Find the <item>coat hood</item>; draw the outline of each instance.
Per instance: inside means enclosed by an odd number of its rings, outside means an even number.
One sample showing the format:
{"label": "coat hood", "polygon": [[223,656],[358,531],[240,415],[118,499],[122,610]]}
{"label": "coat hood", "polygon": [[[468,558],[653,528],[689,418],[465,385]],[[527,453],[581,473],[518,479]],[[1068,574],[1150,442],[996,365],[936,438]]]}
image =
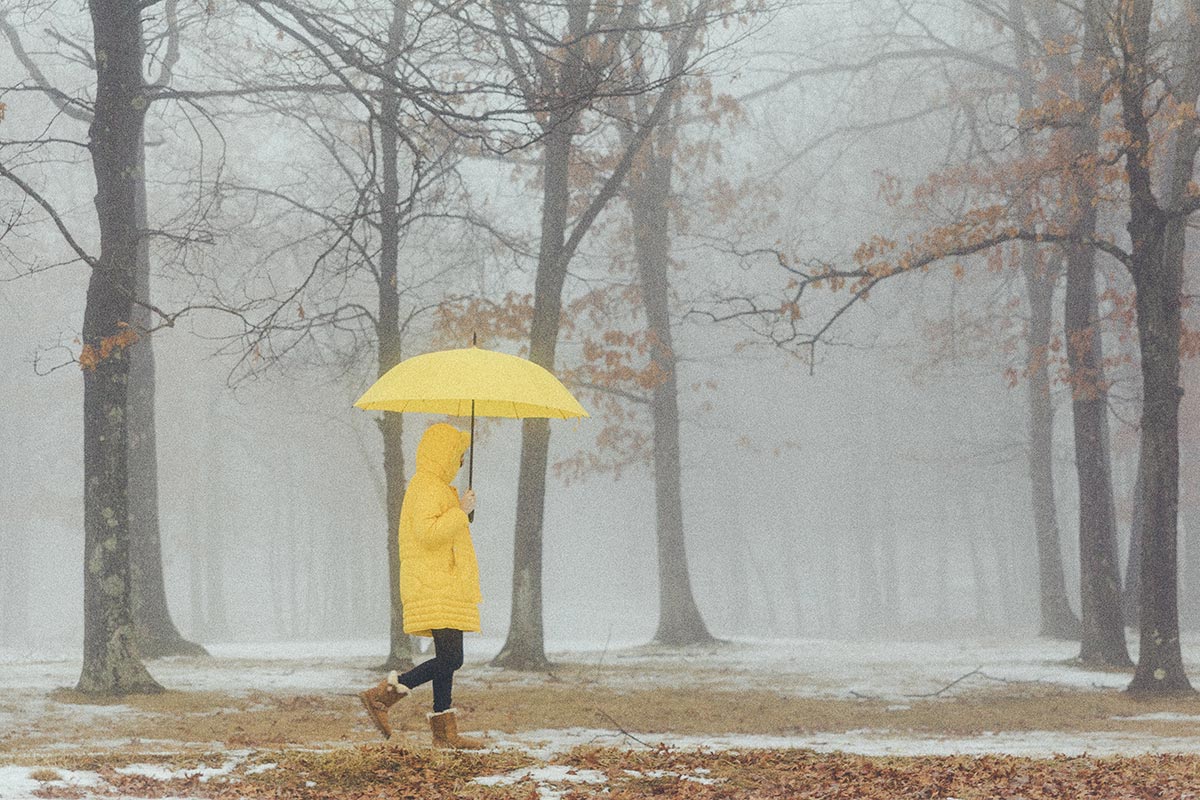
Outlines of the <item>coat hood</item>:
{"label": "coat hood", "polygon": [[460,468],[460,461],[470,445],[471,439],[470,434],[445,423],[439,423],[427,428],[418,446],[416,456],[416,471],[432,473],[448,483],[452,481]]}

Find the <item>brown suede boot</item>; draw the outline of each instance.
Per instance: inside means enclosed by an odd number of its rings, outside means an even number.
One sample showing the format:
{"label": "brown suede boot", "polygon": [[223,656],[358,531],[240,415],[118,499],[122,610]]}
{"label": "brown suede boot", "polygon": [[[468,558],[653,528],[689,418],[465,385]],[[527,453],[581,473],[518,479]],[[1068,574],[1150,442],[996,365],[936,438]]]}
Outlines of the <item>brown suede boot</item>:
{"label": "brown suede boot", "polygon": [[457,710],[452,708],[442,712],[427,714],[430,722],[433,739],[433,747],[441,749],[482,749],[488,747],[487,743],[481,740],[458,735],[455,714]]}
{"label": "brown suede boot", "polygon": [[385,738],[390,738],[392,732],[387,716],[391,706],[410,693],[408,688],[396,682],[390,682],[390,678],[369,689],[359,693],[359,698],[375,726],[382,733]]}

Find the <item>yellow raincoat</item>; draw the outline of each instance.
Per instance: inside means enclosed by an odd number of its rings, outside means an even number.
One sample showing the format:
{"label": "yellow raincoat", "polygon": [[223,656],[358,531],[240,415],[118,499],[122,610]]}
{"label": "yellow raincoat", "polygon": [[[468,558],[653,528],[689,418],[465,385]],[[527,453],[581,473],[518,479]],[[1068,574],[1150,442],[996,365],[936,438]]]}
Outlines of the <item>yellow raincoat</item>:
{"label": "yellow raincoat", "polygon": [[469,631],[480,631],[478,604],[481,600],[477,560],[470,534],[468,517],[461,509],[457,490],[450,485],[460,467],[460,462],[470,443],[470,435],[448,424],[440,423],[430,427],[423,436],[417,451],[415,472],[406,489],[399,521],[400,587],[405,633],[430,637],[432,629],[447,628]]}

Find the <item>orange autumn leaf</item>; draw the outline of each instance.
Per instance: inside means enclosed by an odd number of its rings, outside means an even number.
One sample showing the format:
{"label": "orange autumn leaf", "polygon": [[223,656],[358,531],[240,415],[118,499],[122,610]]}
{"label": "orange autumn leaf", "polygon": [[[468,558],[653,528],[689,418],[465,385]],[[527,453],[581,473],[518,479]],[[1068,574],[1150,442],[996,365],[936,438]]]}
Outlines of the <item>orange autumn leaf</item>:
{"label": "orange autumn leaf", "polygon": [[138,334],[126,323],[122,322],[117,324],[120,330],[115,334],[102,338],[98,347],[89,343],[84,345],[78,358],[81,369],[94,371],[99,364],[108,359],[115,353],[121,352],[135,343],[139,338]]}

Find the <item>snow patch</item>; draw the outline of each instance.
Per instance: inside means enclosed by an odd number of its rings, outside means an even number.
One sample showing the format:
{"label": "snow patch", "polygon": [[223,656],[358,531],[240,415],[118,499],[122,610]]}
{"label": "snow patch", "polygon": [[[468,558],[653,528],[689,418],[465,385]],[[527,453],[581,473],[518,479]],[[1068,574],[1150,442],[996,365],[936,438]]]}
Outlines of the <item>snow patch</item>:
{"label": "snow patch", "polygon": [[839,733],[818,733],[789,736],[748,735],[709,735],[699,736],[626,733],[602,729],[572,728],[568,729],[546,729],[507,735],[493,744],[522,749],[534,757],[547,760],[581,745],[642,748],[644,743],[653,746],[660,744],[683,750],[722,750],[734,753],[755,749],[810,749],[822,753],[843,752],[871,756],[934,756],[999,754],[1043,758],[1059,755],[1126,756],[1167,753],[1200,753],[1200,737],[1163,737],[1141,733],[1034,731],[989,732],[975,736],[961,737],[899,735],[891,731],[860,729]]}
{"label": "snow patch", "polygon": [[536,789],[539,800],[557,800],[565,795],[571,789],[558,787],[553,784],[572,783],[603,784],[607,782],[607,776],[600,771],[585,769],[577,769],[564,765],[545,765],[547,766],[522,768],[500,775],[475,777],[471,782],[486,786],[505,786],[514,784],[524,780],[532,780],[536,782]]}
{"label": "snow patch", "polygon": [[69,787],[84,788],[105,786],[106,784],[97,773],[89,771],[74,771],[55,768],[51,770],[58,775],[57,779],[48,781],[36,780],[31,777],[33,773],[46,768],[17,766],[0,766],[0,797],[4,800],[15,800],[35,797],[34,792],[42,788],[65,788]]}
{"label": "snow patch", "polygon": [[0,798],[14,798],[31,796],[33,791],[40,787],[42,783],[29,777],[32,770],[26,767],[0,766]]}
{"label": "snow patch", "polygon": [[639,777],[658,778],[671,777],[685,781],[690,781],[706,785],[712,785],[718,783],[719,779],[707,778],[701,775],[711,772],[703,768],[699,768],[695,770],[698,775],[681,774],[676,772],[664,770],[652,770],[644,772],[636,770],[625,769],[624,773],[632,777]]}
{"label": "snow patch", "polygon": [[[1001,636],[931,641],[733,638],[714,645],[677,649],[620,641],[607,642],[548,641],[546,654],[554,660],[596,669],[589,679],[615,689],[677,687],[682,676],[699,688],[771,690],[802,697],[874,697],[895,705],[907,704],[912,698],[937,693],[944,697],[1016,681],[1083,689],[1124,689],[1131,677],[1123,673],[1090,671],[1074,662],[1078,644],[1045,639]],[[173,689],[248,694],[258,691],[306,693],[341,692],[379,682],[371,668],[387,650],[386,640],[204,643],[214,658],[171,657],[157,660],[150,666],[156,679]],[[74,685],[80,671],[79,653],[0,648],[0,696],[15,698],[19,708],[55,687]],[[500,639],[475,635],[464,638],[467,665],[455,678],[464,686],[541,684],[543,675],[520,676],[485,664],[504,643]],[[1186,637],[1183,643],[1184,661],[1193,672],[1200,670],[1200,638]],[[73,711],[101,717],[131,712],[123,706],[90,707],[73,705]],[[1,710],[6,728],[21,721],[8,707]]]}
{"label": "snow patch", "polygon": [[1112,716],[1110,719],[1128,721],[1172,721],[1189,722],[1193,723],[1200,722],[1200,715],[1191,715],[1174,712],[1153,712],[1136,715],[1128,716]]}
{"label": "snow patch", "polygon": [[564,765],[547,765],[542,767],[530,767],[522,768],[500,775],[476,777],[471,781],[485,786],[511,785],[527,778],[540,782],[574,782],[596,784],[608,782],[604,773],[595,770],[577,769]]}
{"label": "snow patch", "polygon": [[219,767],[209,767],[203,764],[196,768],[188,768],[174,769],[162,764],[136,763],[116,768],[115,772],[127,775],[138,775],[161,781],[167,781],[175,779],[186,779],[198,776],[199,782],[205,782],[214,777],[230,774],[240,762],[244,756],[239,755],[228,759]]}

